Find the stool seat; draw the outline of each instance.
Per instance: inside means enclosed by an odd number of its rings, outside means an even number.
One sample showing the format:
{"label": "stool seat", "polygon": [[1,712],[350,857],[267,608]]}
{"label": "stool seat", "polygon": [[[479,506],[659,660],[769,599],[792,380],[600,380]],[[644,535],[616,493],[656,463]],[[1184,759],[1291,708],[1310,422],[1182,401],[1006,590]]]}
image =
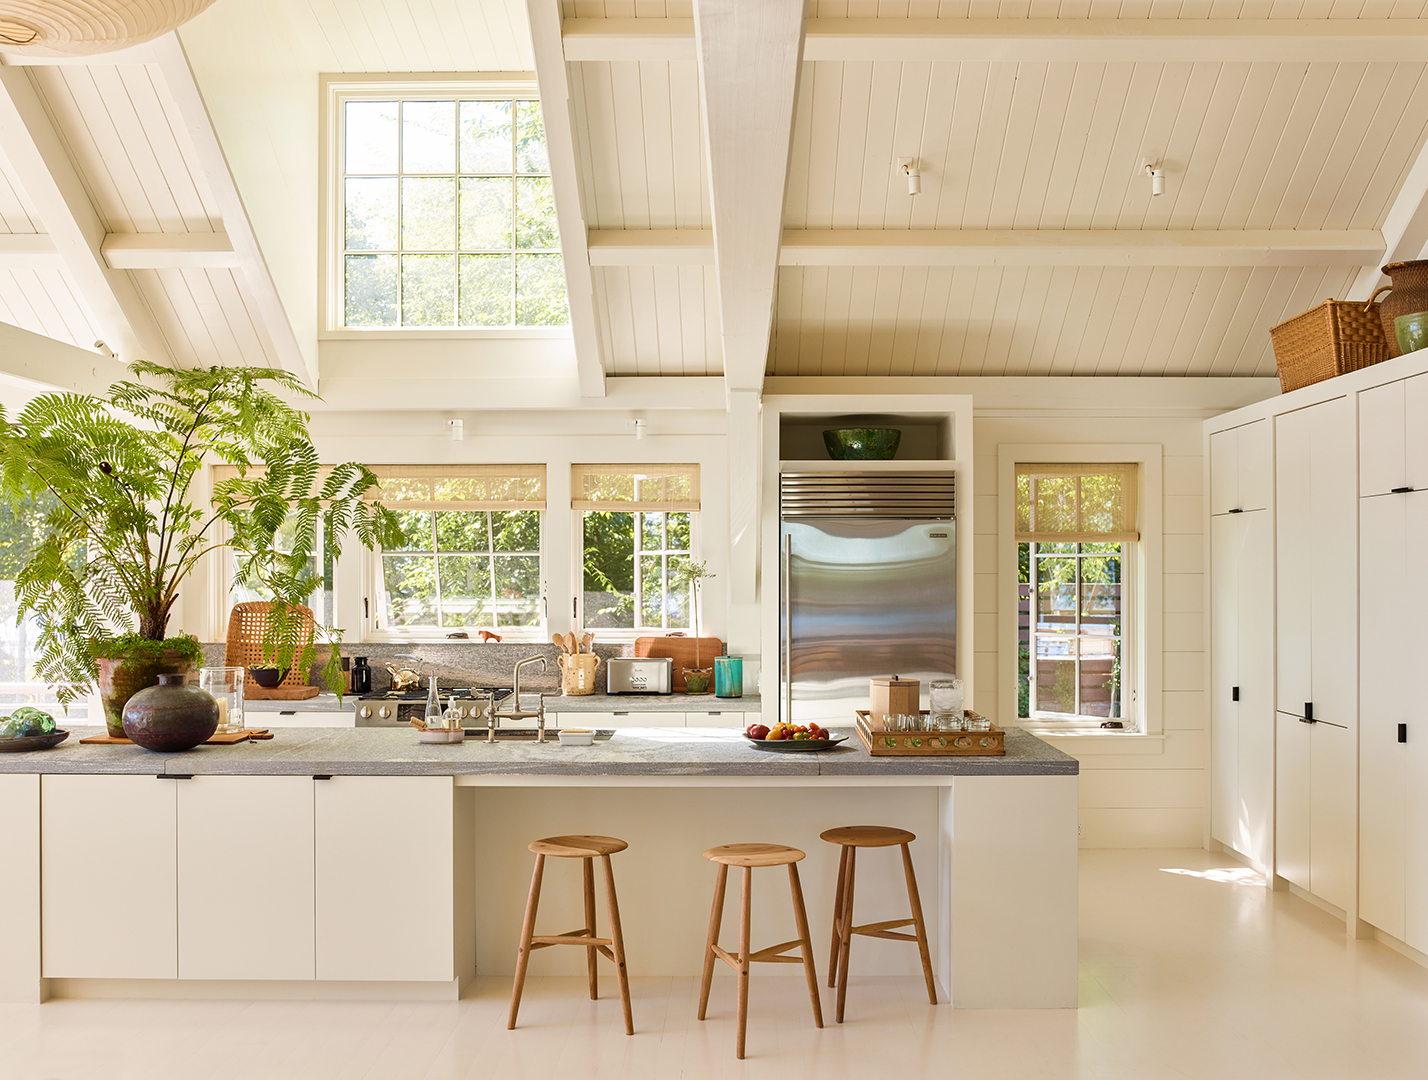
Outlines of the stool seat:
{"label": "stool seat", "polygon": [[728,866],[751,867],[768,867],[795,863],[806,858],[804,851],[786,845],[755,843],[745,843],[719,846],[705,851],[702,856],[709,861]]}
{"label": "stool seat", "polygon": [[829,829],[820,834],[820,838],[827,842],[840,845],[863,848],[895,846],[914,841],[917,837],[909,831],[897,828],[868,825],[860,825]]}
{"label": "stool seat", "polygon": [[565,835],[535,840],[527,846],[534,854],[565,858],[590,858],[610,855],[624,850],[629,846],[625,841],[612,837],[593,835]]}

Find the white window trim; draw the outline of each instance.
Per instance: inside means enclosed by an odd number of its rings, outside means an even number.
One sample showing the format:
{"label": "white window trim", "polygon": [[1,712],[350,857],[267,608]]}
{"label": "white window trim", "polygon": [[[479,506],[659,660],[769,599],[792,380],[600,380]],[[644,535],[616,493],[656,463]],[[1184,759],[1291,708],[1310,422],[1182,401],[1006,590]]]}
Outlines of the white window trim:
{"label": "white window trim", "polygon": [[[1158,444],[1105,444],[999,444],[996,494],[998,498],[997,531],[998,701],[1004,724],[1016,724],[1041,734],[1122,740],[1154,739],[1157,748],[1163,732],[1162,687],[1163,654],[1163,488],[1162,447]],[[1017,464],[1106,463],[1131,462],[1138,464],[1139,543],[1133,545],[1127,568],[1131,584],[1131,605],[1123,611],[1122,654],[1129,652],[1130,664],[1123,664],[1122,720],[1136,725],[1123,731],[1099,728],[1099,721],[1066,721],[1038,720],[1024,724],[1016,716],[1018,669],[1018,574],[1015,517]]]}
{"label": "white window trim", "polygon": [[[583,575],[583,518],[585,511],[571,510],[571,547],[572,617],[575,627],[585,627]],[[637,628],[600,628],[594,631],[602,641],[621,644],[631,643],[642,637],[666,635],[669,631],[657,628]],[[701,562],[701,511],[668,511],[690,513],[690,559]],[[693,636],[693,626],[683,632]],[[700,629],[707,637],[707,628]],[[631,513],[639,508],[631,507]]]}
{"label": "white window trim", "polygon": [[405,327],[349,328],[342,324],[343,296],[342,253],[336,240],[343,235],[343,204],[341,193],[343,150],[342,104],[348,100],[383,99],[423,94],[497,98],[516,97],[539,100],[540,94],[534,73],[438,74],[409,73],[365,74],[359,78],[343,75],[321,75],[320,83],[323,106],[320,112],[319,259],[319,339],[329,340],[387,338],[411,340],[428,339],[557,338],[571,336],[570,327],[451,327],[431,328]]}

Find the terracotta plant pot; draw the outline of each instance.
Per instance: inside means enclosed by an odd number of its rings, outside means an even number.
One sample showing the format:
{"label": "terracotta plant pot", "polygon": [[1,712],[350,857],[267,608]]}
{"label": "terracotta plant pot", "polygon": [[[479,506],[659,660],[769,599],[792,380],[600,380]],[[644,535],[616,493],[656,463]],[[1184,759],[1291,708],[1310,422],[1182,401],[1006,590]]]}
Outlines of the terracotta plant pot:
{"label": "terracotta plant pot", "polygon": [[1402,355],[1394,321],[1400,316],[1428,312],[1428,259],[1386,264],[1381,271],[1390,277],[1392,284],[1378,290],[1375,295],[1388,289],[1392,290],[1379,306],[1379,312],[1390,356],[1395,357]]}
{"label": "terracotta plant pot", "polygon": [[713,670],[713,668],[693,669],[683,668],[682,672],[684,677],[686,693],[693,694],[704,694],[709,692],[709,685]]}
{"label": "terracotta plant pot", "polygon": [[159,685],[139,691],[126,704],[123,715],[123,734],[136,744],[153,751],[172,752],[190,749],[203,743],[215,733],[220,715],[216,699],[205,691],[183,685],[185,676],[180,674],[164,674],[159,676]]}
{"label": "terracotta plant pot", "polygon": [[97,658],[99,695],[103,704],[107,731],[111,737],[124,738],[123,713],[126,703],[139,691],[157,685],[161,674],[182,674],[192,670],[192,663],[174,650],[166,650],[155,658],[149,655],[135,655],[119,658]]}

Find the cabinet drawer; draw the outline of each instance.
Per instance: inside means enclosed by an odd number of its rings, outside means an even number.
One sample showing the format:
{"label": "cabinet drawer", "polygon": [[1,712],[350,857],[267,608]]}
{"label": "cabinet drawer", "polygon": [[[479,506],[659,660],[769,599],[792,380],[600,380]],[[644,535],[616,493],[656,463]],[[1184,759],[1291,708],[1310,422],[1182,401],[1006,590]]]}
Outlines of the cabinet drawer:
{"label": "cabinet drawer", "polygon": [[729,711],[712,712],[707,711],[685,712],[685,724],[689,727],[707,727],[743,729],[759,718],[759,713],[752,713]]}
{"label": "cabinet drawer", "polygon": [[570,712],[559,714],[559,723],[554,727],[593,728],[678,727],[685,727],[685,712],[648,712],[616,710],[595,712]]}

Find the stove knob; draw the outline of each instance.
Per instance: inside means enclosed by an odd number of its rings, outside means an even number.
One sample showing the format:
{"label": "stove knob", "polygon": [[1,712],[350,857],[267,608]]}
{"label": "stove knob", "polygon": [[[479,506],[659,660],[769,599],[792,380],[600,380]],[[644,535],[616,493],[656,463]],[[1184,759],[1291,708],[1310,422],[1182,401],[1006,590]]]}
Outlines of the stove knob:
{"label": "stove knob", "polygon": [[378,713],[379,717],[386,720],[392,716],[392,711],[390,707],[386,705],[379,706]]}
{"label": "stove knob", "polygon": [[358,716],[364,719],[371,717],[372,713],[371,707],[367,705],[364,705],[359,707]]}

